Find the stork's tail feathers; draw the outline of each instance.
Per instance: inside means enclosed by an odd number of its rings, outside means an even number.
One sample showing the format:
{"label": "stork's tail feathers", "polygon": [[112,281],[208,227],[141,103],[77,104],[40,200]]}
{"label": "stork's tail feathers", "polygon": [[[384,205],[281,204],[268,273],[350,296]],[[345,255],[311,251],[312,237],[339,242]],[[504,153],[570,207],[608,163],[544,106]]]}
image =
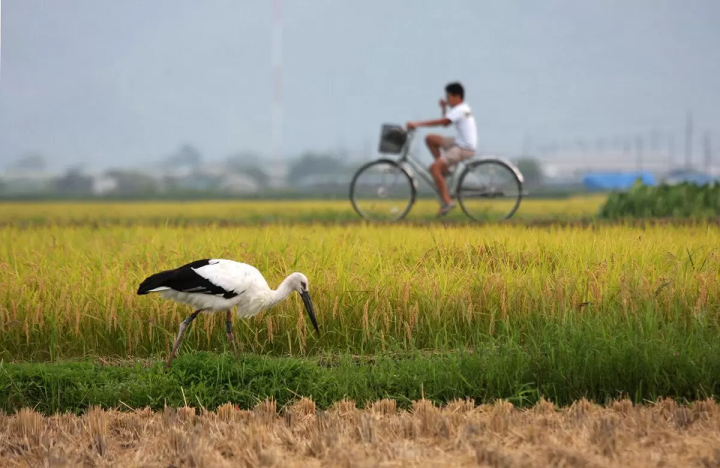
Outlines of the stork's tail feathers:
{"label": "stork's tail feathers", "polygon": [[139,295],[145,295],[153,292],[157,292],[166,290],[171,289],[163,284],[173,275],[173,270],[168,271],[164,271],[150,276],[143,281],[139,286],[137,293]]}

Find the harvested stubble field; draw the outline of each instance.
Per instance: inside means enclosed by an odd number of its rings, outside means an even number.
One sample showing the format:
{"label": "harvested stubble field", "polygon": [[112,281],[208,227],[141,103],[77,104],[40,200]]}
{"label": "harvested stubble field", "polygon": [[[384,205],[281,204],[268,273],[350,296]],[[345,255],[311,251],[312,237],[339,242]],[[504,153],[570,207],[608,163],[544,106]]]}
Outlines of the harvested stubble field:
{"label": "harvested stubble field", "polygon": [[415,401],[409,411],[398,411],[393,400],[381,400],[362,411],[351,401],[342,400],[326,411],[317,410],[312,400],[302,399],[283,409],[268,399],[245,412],[228,403],[212,412],[186,407],[156,412],[147,409],[134,411],[107,411],[94,407],[81,416],[68,414],[45,417],[27,408],[12,416],[0,415],[0,460],[3,466],[39,466],[54,467],[87,466],[158,467],[176,466],[207,467],[374,467],[413,466],[417,467],[468,466],[513,467],[613,467],[720,466],[720,410],[713,400],[695,402],[692,406],[678,406],[673,400],[661,400],[650,406],[634,406],[626,399],[601,408],[582,399],[561,411],[545,400],[524,411],[502,400],[492,405],[475,406],[472,401],[456,400],[439,409],[427,400]]}

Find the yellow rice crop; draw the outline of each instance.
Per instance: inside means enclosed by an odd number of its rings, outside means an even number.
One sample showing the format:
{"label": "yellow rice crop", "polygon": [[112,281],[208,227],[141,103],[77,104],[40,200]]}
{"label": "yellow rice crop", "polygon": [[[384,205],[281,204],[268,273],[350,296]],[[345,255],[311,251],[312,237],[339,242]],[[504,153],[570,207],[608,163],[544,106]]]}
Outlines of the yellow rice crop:
{"label": "yellow rice crop", "polygon": [[[249,220],[308,220],[359,219],[348,200],[326,200],[322,201],[222,201],[202,202],[115,202],[97,203],[75,202],[39,203],[20,202],[0,204],[0,223],[40,220],[59,223],[71,221],[96,222],[106,220],[130,221],[135,222],[173,220],[181,219],[226,222]],[[591,217],[596,214],[606,196],[580,196],[561,200],[544,200],[528,198],[522,201],[516,217],[521,218]],[[417,202],[408,216],[410,220],[435,215],[438,205],[435,200],[422,199]],[[465,215],[458,208],[449,219],[465,220]]]}
{"label": "yellow rice crop", "polygon": [[[283,225],[228,227],[72,227],[0,228],[0,341],[5,357],[92,354],[145,355],[167,350],[181,320],[191,311],[153,296],[135,296],[137,285],[145,276],[201,258],[231,258],[258,266],[274,288],[292,270],[306,273],[324,333],[320,341],[310,334],[297,297],[254,319],[235,324],[243,350],[296,354],[320,349],[370,353],[391,348],[439,348],[471,345],[481,335],[493,335],[508,318],[602,316],[627,318],[649,309],[662,316],[686,318],[716,316],[720,308],[719,274],[720,236],[716,228],[702,225],[628,227],[624,226],[531,228],[505,225],[448,227],[372,226],[359,224],[353,226]],[[222,317],[200,317],[185,342],[196,348],[215,349],[225,345]],[[104,204],[88,209],[89,216],[101,216]],[[127,217],[133,209],[123,205]]]}

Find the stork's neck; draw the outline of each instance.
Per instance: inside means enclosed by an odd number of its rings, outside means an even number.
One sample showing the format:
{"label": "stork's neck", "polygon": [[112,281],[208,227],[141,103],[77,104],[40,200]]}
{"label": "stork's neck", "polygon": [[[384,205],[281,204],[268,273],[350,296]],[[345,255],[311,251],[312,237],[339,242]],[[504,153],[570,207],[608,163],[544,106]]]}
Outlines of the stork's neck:
{"label": "stork's neck", "polygon": [[270,290],[266,297],[266,303],[265,307],[270,308],[274,306],[288,297],[293,291],[292,287],[290,285],[290,277],[286,277],[276,290]]}

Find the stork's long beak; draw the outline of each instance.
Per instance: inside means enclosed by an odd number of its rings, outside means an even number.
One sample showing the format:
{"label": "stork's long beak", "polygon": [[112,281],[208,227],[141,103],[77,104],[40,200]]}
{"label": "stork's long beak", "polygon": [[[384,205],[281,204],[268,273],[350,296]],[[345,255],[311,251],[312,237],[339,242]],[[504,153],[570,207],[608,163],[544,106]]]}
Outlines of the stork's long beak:
{"label": "stork's long beak", "polygon": [[309,292],[305,291],[305,292],[301,293],[301,296],[308,314],[317,333],[320,334],[319,330],[314,311],[314,307],[310,297]]}

